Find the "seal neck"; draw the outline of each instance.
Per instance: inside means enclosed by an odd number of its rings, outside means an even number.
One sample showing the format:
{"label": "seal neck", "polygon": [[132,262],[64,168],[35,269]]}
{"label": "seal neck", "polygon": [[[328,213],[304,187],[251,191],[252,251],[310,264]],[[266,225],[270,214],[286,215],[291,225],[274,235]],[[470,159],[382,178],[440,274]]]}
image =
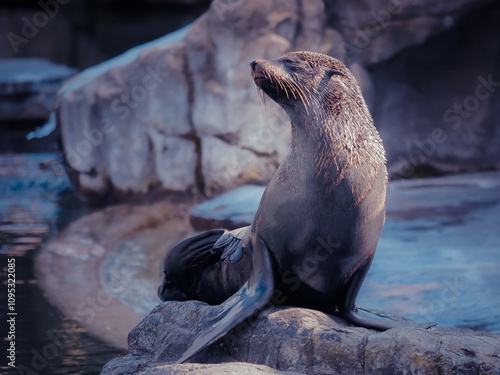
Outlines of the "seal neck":
{"label": "seal neck", "polygon": [[295,160],[301,160],[301,165],[309,165],[312,173],[316,180],[322,180],[331,189],[338,185],[347,175],[351,169],[359,167],[366,170],[367,178],[382,167],[373,163],[374,155],[378,155],[376,159],[385,162],[385,155],[380,138],[374,126],[367,108],[339,108],[328,110],[328,116],[322,115],[323,111],[311,111],[308,117],[294,111],[288,111],[292,124],[292,132],[291,151]]}

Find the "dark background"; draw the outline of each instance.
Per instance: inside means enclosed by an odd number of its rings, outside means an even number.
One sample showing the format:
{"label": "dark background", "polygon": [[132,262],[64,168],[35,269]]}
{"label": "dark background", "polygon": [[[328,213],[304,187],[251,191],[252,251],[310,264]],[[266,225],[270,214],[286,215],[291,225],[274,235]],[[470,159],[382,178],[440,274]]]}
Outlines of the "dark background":
{"label": "dark background", "polygon": [[[17,55],[6,37],[11,32],[22,35],[23,17],[31,21],[34,14],[42,9],[37,0],[15,0],[13,1],[0,1],[0,58],[39,57],[81,69],[86,68],[113,57],[137,45],[153,40],[179,28],[193,21],[206,10],[211,1],[183,1],[83,0],[64,0],[57,11],[33,38],[35,43],[20,44]],[[52,0],[40,0],[44,4],[48,4]]]}

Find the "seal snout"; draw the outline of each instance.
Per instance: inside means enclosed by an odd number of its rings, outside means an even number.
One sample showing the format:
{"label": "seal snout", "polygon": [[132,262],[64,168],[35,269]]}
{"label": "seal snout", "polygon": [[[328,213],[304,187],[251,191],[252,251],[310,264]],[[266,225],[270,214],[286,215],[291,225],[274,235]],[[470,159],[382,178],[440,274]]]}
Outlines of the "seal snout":
{"label": "seal snout", "polygon": [[266,81],[266,78],[264,73],[262,63],[261,65],[262,60],[258,59],[255,59],[250,62],[252,76],[255,82],[258,86],[261,86],[262,81]]}

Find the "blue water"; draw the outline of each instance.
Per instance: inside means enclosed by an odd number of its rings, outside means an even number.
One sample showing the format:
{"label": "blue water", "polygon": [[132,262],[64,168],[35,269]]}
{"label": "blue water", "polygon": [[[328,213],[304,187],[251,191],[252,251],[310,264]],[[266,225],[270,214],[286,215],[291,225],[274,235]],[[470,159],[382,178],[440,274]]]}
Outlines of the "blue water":
{"label": "blue water", "polygon": [[68,179],[56,154],[22,154],[0,155],[0,272],[4,291],[0,295],[0,307],[1,321],[0,336],[6,338],[8,327],[5,323],[7,308],[7,265],[9,259],[15,259],[15,274],[16,278],[15,299],[16,324],[15,329],[16,368],[10,367],[4,353],[7,353],[7,341],[2,339],[1,348],[0,373],[5,374],[31,373],[60,375],[73,374],[89,375],[98,374],[105,363],[121,353],[107,346],[91,336],[74,321],[62,315],[60,311],[48,303],[37,283],[33,265],[33,260],[43,243],[73,220],[89,212],[89,208],[79,202],[72,193]]}

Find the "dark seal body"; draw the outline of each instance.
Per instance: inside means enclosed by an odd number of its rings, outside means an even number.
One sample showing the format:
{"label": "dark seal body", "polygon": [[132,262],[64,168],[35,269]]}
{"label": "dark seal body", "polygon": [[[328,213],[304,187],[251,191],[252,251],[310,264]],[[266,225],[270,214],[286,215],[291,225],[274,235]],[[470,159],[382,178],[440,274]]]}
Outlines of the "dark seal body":
{"label": "dark seal body", "polygon": [[196,248],[212,247],[211,253],[219,254],[220,259],[234,258],[235,264],[244,259],[250,260],[251,268],[248,279],[238,291],[221,304],[214,307],[212,318],[207,321],[192,345],[178,362],[183,362],[219,338],[236,325],[270,302],[317,309],[329,313],[337,313],[353,324],[380,330],[388,329],[399,324],[358,316],[355,304],[356,297],[373,259],[385,218],[385,200],[387,177],[384,149],[358,85],[351,72],[339,61],[323,54],[308,52],[293,52],[272,60],[255,60],[251,62],[252,75],[257,86],[286,111],[291,120],[292,138],[289,152],[276,171],[266,189],[252,225],[237,233],[227,233],[208,244],[203,240],[192,239],[189,246]]}
{"label": "dark seal body", "polygon": [[252,228],[252,233],[261,237],[271,252],[275,271],[275,288],[284,292],[287,304],[313,308],[328,312],[343,309],[352,277],[361,266],[368,268],[374,254],[385,219],[385,199],[387,180],[384,149],[355,79],[347,68],[337,60],[325,55],[307,52],[290,53],[276,60],[258,60],[252,63],[252,73],[257,85],[289,113],[292,124],[292,140],[289,153],[273,176],[264,194]]}

